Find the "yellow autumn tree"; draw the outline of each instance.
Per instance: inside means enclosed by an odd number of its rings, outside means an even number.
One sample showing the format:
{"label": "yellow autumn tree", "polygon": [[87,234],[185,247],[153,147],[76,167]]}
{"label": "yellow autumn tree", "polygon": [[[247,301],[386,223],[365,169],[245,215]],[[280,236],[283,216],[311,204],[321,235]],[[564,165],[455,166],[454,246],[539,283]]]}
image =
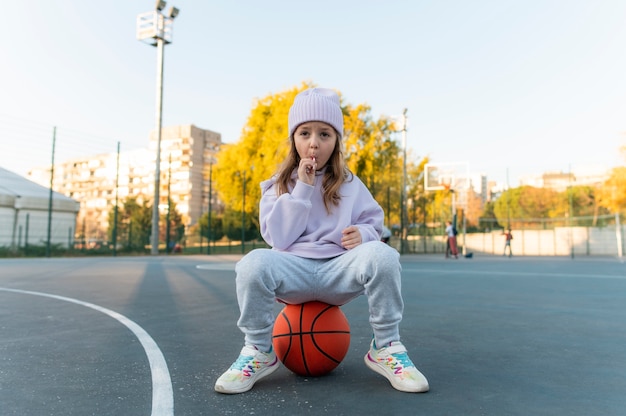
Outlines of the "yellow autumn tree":
{"label": "yellow autumn tree", "polygon": [[272,94],[256,100],[241,134],[240,140],[236,143],[225,146],[219,151],[214,172],[215,186],[218,196],[225,206],[232,210],[241,211],[244,200],[244,177],[245,179],[245,213],[258,228],[258,206],[261,194],[260,182],[271,177],[288,153],[288,125],[287,121],[289,109],[296,95],[300,92],[314,85],[305,82],[301,86],[292,88],[280,93]]}
{"label": "yellow autumn tree", "polygon": [[[599,193],[599,197],[600,205],[608,209],[613,213],[624,213],[626,210],[626,166],[619,166],[612,169],[609,178],[604,183]],[[620,148],[620,150],[626,162],[626,145]]]}
{"label": "yellow autumn tree", "polygon": [[[387,116],[382,116],[376,120],[371,116],[371,107],[365,104],[353,105],[347,104],[344,108],[344,127],[345,133],[344,144],[347,167],[362,180],[377,201],[385,209],[387,226],[400,223],[401,207],[401,193],[403,169],[402,151],[398,143],[394,120]],[[413,192],[415,179],[419,176],[420,165],[423,171],[423,163],[416,164],[407,158],[407,199]]]}

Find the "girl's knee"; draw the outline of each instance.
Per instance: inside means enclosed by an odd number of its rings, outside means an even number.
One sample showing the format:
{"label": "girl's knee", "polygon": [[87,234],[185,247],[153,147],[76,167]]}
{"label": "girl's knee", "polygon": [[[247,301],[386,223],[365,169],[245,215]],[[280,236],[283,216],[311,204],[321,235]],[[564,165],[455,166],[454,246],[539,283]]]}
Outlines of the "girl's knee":
{"label": "girl's knee", "polygon": [[268,262],[267,257],[271,255],[271,250],[267,249],[255,249],[247,254],[238,261],[235,267],[236,277],[237,281],[245,281],[259,277],[263,274],[262,271],[266,269]]}
{"label": "girl's knee", "polygon": [[362,254],[365,263],[375,268],[381,273],[386,273],[391,274],[398,273],[399,275],[400,270],[399,253],[393,248],[383,242],[376,241],[372,242],[369,242],[363,245],[364,251]]}
{"label": "girl's knee", "polygon": [[380,260],[388,260],[392,262],[399,262],[399,255],[398,251],[386,244],[382,242],[378,241],[373,241],[367,243],[363,245],[367,250],[367,255],[373,258]]}
{"label": "girl's knee", "polygon": [[241,258],[237,263],[235,268],[236,272],[240,272],[242,270],[248,269],[252,267],[256,267],[264,262],[268,255],[271,255],[271,249],[256,249],[251,251]]}

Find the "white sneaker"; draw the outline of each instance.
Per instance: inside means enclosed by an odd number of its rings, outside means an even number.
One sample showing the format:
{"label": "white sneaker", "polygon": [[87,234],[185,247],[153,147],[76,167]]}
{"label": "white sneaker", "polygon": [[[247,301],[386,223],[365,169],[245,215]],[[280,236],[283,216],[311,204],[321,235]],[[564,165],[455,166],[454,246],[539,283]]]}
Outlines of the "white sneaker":
{"label": "white sneaker", "polygon": [[407,392],[426,392],[430,389],[428,382],[424,375],[417,369],[408,356],[406,349],[401,342],[395,341],[384,347],[377,349],[373,339],[370,348],[364,359],[367,366],[374,371],[386,377],[394,388],[400,391]]}
{"label": "white sneaker", "polygon": [[253,346],[247,345],[243,347],[238,358],[225,373],[220,376],[216,382],[215,387],[215,391],[222,393],[228,394],[243,393],[253,388],[255,382],[266,376],[271,374],[279,368],[279,362],[273,349],[267,353],[262,352]]}

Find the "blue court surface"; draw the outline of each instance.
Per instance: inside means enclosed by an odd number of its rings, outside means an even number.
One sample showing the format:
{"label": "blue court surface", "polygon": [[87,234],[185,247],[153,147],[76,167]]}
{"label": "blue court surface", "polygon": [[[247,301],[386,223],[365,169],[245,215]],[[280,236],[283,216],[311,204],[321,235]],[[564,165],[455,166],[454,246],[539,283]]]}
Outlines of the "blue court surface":
{"label": "blue court surface", "polygon": [[257,383],[252,391],[238,395],[222,395],[213,391],[214,380],[235,361],[244,340],[236,325],[238,314],[234,281],[236,256],[140,257],[0,260],[0,415],[321,415],[626,415],[626,264],[615,258],[514,258],[476,256],[472,259],[446,260],[440,256],[402,256],[405,312],[401,328],[402,339],[416,365],[429,379],[431,391],[421,395],[394,391],[386,379],[365,367],[363,360],[371,337],[365,296],[341,307],[351,324],[351,344],[345,360],[329,375],[313,378],[297,376],[284,368]]}

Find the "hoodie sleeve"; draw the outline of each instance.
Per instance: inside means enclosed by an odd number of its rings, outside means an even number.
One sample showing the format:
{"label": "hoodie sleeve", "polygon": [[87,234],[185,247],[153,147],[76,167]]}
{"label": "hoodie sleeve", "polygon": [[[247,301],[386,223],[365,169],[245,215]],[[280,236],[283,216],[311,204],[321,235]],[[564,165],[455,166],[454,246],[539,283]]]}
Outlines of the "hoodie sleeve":
{"label": "hoodie sleeve", "polygon": [[360,210],[356,211],[357,215],[353,222],[359,229],[363,243],[380,240],[383,228],[384,212],[382,208],[373,197],[369,191],[362,182],[358,179],[359,193],[359,197],[355,204],[356,207],[360,207]]}
{"label": "hoodie sleeve", "polygon": [[272,247],[283,250],[288,248],[292,244],[303,234],[306,228],[311,210],[311,197],[315,188],[298,180],[291,193],[285,193],[277,197],[277,186],[273,178],[261,184],[262,190],[259,212],[261,234],[264,240]]}

